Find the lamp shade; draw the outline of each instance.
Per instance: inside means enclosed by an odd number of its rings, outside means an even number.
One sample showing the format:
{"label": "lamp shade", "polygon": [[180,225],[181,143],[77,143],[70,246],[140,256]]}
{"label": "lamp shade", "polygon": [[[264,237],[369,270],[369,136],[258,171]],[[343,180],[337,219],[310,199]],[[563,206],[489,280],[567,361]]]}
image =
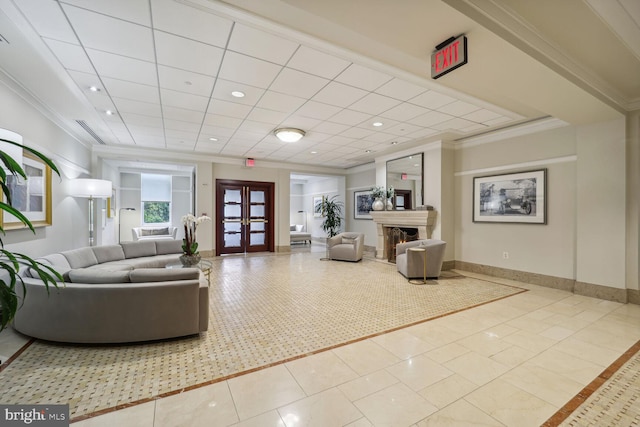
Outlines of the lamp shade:
{"label": "lamp shade", "polygon": [[[0,150],[10,156],[14,161],[20,165],[22,165],[23,159],[23,151],[22,147],[11,144],[4,141],[0,141]],[[23,139],[22,136],[14,132],[4,129],[0,129],[0,139],[3,139],[22,144]]]}
{"label": "lamp shade", "polygon": [[294,128],[279,128],[274,131],[277,138],[284,142],[296,142],[300,140],[304,135],[305,137],[305,132],[302,130]]}
{"label": "lamp shade", "polygon": [[70,195],[74,197],[95,198],[107,198],[112,196],[112,181],[95,179],[84,179],[77,179],[69,181],[69,189]]}

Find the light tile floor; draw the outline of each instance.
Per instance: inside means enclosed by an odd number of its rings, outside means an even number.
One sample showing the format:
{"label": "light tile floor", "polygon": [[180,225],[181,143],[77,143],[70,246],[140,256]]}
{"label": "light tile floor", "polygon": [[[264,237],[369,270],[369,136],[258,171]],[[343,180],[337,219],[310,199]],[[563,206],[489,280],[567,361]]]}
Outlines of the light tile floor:
{"label": "light tile floor", "polygon": [[[377,426],[539,426],[580,391],[640,338],[640,307],[574,295],[566,292],[512,281],[491,278],[495,281],[526,288],[530,291],[438,319],[214,384],[74,423],[76,427],[248,426],[347,426],[354,427]],[[483,277],[469,272],[464,275]]]}

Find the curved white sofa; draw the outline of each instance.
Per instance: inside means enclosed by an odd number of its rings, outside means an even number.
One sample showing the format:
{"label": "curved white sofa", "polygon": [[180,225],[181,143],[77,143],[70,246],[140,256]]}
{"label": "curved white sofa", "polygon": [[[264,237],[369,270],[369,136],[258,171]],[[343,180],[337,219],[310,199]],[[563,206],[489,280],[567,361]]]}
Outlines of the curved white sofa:
{"label": "curved white sofa", "polygon": [[[175,240],[169,241],[158,241],[124,242],[118,245],[88,247],[45,256],[36,260],[55,268],[66,280],[57,287],[49,286],[49,294],[40,278],[32,277],[30,269],[23,269],[21,273],[26,289],[26,297],[16,313],[13,326],[16,330],[26,335],[45,340],[76,343],[120,343],[155,340],[196,334],[207,330],[209,307],[208,282],[198,268],[166,269],[166,264],[179,259],[182,241]],[[23,288],[18,284],[17,289],[20,294]]]}
{"label": "curved white sofa", "polygon": [[172,240],[176,239],[177,235],[177,227],[133,227],[132,230],[132,235],[133,241],[146,240]]}

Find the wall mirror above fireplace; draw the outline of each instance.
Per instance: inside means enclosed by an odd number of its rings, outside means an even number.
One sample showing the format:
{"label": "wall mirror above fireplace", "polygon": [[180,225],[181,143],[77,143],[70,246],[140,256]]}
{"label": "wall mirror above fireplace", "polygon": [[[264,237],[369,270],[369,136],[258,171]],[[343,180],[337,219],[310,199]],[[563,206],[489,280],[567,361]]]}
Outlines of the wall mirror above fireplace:
{"label": "wall mirror above fireplace", "polygon": [[387,188],[391,186],[395,189],[395,196],[393,202],[394,210],[412,210],[419,206],[423,205],[423,153],[415,154],[387,161],[386,168],[386,184]]}

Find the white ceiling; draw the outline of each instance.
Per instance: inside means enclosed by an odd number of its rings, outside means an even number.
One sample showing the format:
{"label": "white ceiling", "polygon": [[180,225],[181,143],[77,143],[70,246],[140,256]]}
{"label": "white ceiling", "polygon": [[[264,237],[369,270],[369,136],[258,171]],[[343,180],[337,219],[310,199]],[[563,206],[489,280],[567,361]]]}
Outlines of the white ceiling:
{"label": "white ceiling", "polygon": [[[178,2],[171,0],[14,0],[14,4],[29,25],[22,27],[23,32],[34,30],[46,49],[41,49],[41,55],[51,54],[66,73],[97,114],[84,122],[108,145],[132,146],[338,167],[349,167],[369,162],[382,152],[406,147],[407,143],[445,134],[467,135],[524,119],[521,115],[438,86],[426,79],[402,75],[398,70],[346,52],[305,36],[214,2]],[[273,132],[278,127],[300,128],[308,134],[298,143],[282,143],[274,137]],[[231,91],[244,91],[244,98],[233,98]],[[99,92],[90,92],[92,86],[98,87]]]}
{"label": "white ceiling", "polygon": [[[482,68],[490,69],[480,58],[436,82],[428,78],[429,54],[435,44],[457,33],[469,33],[472,52],[495,47],[497,38],[462,13],[437,0],[412,3],[417,16],[408,16],[405,3],[375,3],[379,10],[361,14],[363,3],[356,1],[358,17],[348,15],[350,3],[298,0],[233,0],[234,6],[211,0],[0,0],[0,67],[51,111],[54,118],[85,141],[98,144],[76,121],[81,120],[109,147],[139,147],[148,149],[345,168],[371,162],[376,157],[439,138],[456,139],[548,115],[575,114],[585,102],[579,97],[565,106],[567,95],[539,77],[539,87],[494,73],[493,80],[485,79]],[[591,8],[637,55],[640,15],[637,0],[587,1]],[[278,127],[302,128],[308,134],[298,143],[281,143],[272,133]],[[493,0],[503,9],[535,18],[524,1]],[[531,66],[530,58],[519,58],[522,72],[547,73]],[[380,19],[406,26],[406,32],[380,26]],[[516,50],[500,45],[505,61]],[[237,89],[246,95],[235,99],[230,93]],[[527,97],[517,96],[518,91],[530,90]],[[328,42],[343,35],[343,43]],[[476,0],[457,2],[472,5]],[[91,85],[101,89],[91,93]],[[107,117],[107,109],[116,113]]]}

